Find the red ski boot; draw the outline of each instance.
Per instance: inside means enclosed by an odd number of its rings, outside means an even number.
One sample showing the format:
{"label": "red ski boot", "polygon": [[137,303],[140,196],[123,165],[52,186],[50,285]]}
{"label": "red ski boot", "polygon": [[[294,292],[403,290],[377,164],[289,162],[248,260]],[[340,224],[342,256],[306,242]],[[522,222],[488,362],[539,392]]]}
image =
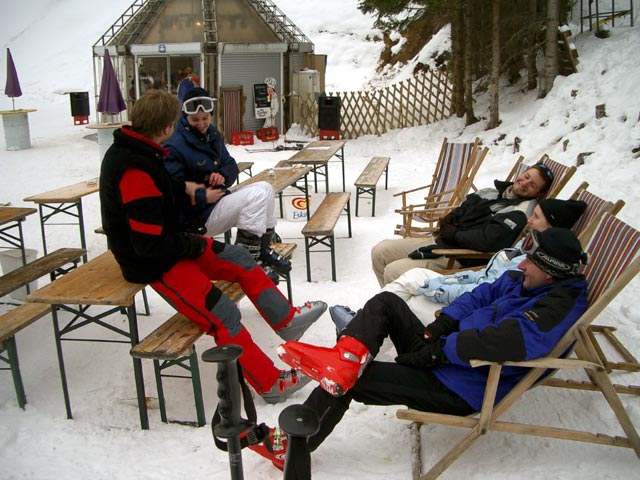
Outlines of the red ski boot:
{"label": "red ski boot", "polygon": [[269,428],[269,436],[262,442],[258,444],[249,445],[250,449],[272,462],[274,466],[283,471],[288,443],[287,434],[279,428]]}
{"label": "red ski boot", "polygon": [[352,337],[344,336],[339,339],[335,347],[329,348],[312,345],[294,341],[287,342],[278,347],[278,355],[281,360],[318,382],[324,390],[337,397],[344,395],[354,385],[364,369],[371,359],[368,349],[359,341]]}

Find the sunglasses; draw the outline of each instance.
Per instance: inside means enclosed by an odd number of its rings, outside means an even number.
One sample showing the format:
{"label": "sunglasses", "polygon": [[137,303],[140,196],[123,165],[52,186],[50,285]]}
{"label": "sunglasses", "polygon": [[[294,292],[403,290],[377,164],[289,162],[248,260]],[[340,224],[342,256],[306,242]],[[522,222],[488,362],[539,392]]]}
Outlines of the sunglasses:
{"label": "sunglasses", "polygon": [[532,166],[536,168],[546,175],[547,178],[550,184],[554,179],[554,174],[552,170],[551,170],[549,166],[543,163],[538,163]]}
{"label": "sunglasses", "polygon": [[215,99],[210,97],[203,96],[201,97],[195,97],[184,101],[182,108],[183,112],[189,115],[194,115],[200,110],[205,113],[211,113],[214,109]]}

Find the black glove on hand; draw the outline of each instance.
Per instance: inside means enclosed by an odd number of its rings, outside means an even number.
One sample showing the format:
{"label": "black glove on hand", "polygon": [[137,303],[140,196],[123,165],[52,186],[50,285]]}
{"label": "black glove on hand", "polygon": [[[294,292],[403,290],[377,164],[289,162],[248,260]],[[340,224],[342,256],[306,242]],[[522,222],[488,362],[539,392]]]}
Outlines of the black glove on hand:
{"label": "black glove on hand", "polygon": [[457,228],[453,225],[449,224],[446,224],[441,227],[439,231],[439,238],[445,241],[450,243],[454,241],[454,237],[456,232],[457,232]]}
{"label": "black glove on hand", "polygon": [[427,368],[446,364],[450,363],[443,352],[444,340],[437,340],[425,344],[418,350],[411,352],[398,355],[395,360],[398,364],[422,368]]}
{"label": "black glove on hand", "polygon": [[433,250],[439,248],[443,248],[435,244],[427,245],[428,246],[421,247],[414,251],[409,254],[409,258],[417,260],[424,259],[435,259],[441,256],[436,254],[432,253]]}
{"label": "black glove on hand", "polygon": [[432,339],[439,339],[440,337],[448,335],[458,330],[459,322],[453,318],[446,314],[440,314],[435,320],[426,327],[425,333],[425,337]]}
{"label": "black glove on hand", "polygon": [[207,246],[207,242],[205,238],[199,235],[185,234],[185,239],[187,242],[185,257],[189,258],[194,259],[198,258],[205,250]]}

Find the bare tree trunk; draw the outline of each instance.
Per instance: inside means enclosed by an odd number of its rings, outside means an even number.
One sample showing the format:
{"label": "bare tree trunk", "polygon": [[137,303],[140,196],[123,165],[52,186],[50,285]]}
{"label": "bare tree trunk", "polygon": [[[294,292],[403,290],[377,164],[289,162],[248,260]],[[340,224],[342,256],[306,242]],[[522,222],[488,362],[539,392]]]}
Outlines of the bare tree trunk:
{"label": "bare tree trunk", "polygon": [[455,0],[452,7],[451,22],[452,62],[452,77],[454,85],[453,100],[453,110],[459,118],[465,114],[464,106],[464,45],[463,41],[464,35],[462,0]]}
{"label": "bare tree trunk", "polygon": [[545,51],[545,71],[544,82],[541,78],[540,86],[543,86],[542,94],[538,97],[545,97],[551,89],[554,81],[558,73],[558,38],[559,16],[559,0],[547,0],[547,17],[546,28]]}
{"label": "bare tree trunk", "polygon": [[473,112],[473,87],[472,82],[473,78],[472,71],[472,56],[471,33],[471,28],[473,13],[473,9],[470,4],[470,0],[463,0],[464,32],[464,68],[465,102],[466,125],[470,125],[478,121]]}
{"label": "bare tree trunk", "polygon": [[[537,82],[536,55],[537,48],[535,46],[538,35],[539,27],[531,27],[531,28],[527,35],[527,39],[526,39],[528,46],[526,50],[527,83],[528,90],[534,90],[537,86]],[[529,0],[529,5],[528,6],[530,21],[536,25],[537,25],[537,0]]]}
{"label": "bare tree trunk", "polygon": [[491,77],[489,87],[490,106],[489,107],[490,113],[488,129],[496,128],[500,124],[499,115],[499,91],[500,69],[500,0],[492,0],[492,49],[491,72]]}

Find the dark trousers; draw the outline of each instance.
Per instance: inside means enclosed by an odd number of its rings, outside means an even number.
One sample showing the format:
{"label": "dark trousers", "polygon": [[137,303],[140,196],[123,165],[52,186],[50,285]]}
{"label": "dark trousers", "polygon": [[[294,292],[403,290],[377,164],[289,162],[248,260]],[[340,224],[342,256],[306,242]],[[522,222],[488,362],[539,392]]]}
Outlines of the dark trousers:
{"label": "dark trousers", "polygon": [[[320,427],[317,433],[309,438],[309,447],[311,451],[315,450],[333,430],[348,409],[351,399],[369,405],[403,405],[417,410],[460,415],[467,415],[475,412],[463,399],[443,385],[435,376],[430,369],[421,369],[394,363],[373,361],[365,370],[354,387],[341,397],[334,397],[317,386],[304,403],[315,411],[320,420]],[[388,336],[393,343],[398,353],[410,352],[421,345],[425,327],[401,298],[391,292],[382,292],[370,299],[341,334],[356,338],[367,346],[372,356],[377,354],[384,339]]]}

